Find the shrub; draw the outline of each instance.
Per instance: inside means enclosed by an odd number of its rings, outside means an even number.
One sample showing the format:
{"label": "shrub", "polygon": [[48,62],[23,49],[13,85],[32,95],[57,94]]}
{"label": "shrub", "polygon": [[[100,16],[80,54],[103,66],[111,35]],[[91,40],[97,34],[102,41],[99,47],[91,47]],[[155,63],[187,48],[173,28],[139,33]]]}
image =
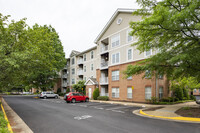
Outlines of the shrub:
{"label": "shrub", "polygon": [[194,95],[190,95],[190,99],[192,100],[196,100],[196,97]]}
{"label": "shrub", "polygon": [[98,96],[97,99],[98,100],[108,101],[109,99],[109,97],[107,96]]}
{"label": "shrub", "polygon": [[181,88],[176,88],[175,91],[175,97],[179,98],[179,100],[183,100],[184,94],[183,93],[183,89]]}
{"label": "shrub", "polygon": [[57,94],[61,93],[61,88],[58,88],[57,90]]}
{"label": "shrub", "polygon": [[150,103],[151,102],[152,103],[156,103],[158,100],[159,99],[155,97],[151,97]]}
{"label": "shrub", "polygon": [[99,88],[96,88],[93,93],[93,99],[96,100],[97,100],[97,97],[99,97]]}
{"label": "shrub", "polygon": [[70,88],[67,88],[66,93],[69,93],[70,92]]}

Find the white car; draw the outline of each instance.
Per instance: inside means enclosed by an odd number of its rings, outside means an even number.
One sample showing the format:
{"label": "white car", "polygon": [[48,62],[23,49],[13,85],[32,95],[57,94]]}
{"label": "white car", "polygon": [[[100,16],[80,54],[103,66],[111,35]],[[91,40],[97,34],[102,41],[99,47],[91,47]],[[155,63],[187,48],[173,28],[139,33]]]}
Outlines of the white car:
{"label": "white car", "polygon": [[59,95],[52,92],[41,92],[40,97],[41,98],[45,98],[43,99],[50,98],[59,98]]}

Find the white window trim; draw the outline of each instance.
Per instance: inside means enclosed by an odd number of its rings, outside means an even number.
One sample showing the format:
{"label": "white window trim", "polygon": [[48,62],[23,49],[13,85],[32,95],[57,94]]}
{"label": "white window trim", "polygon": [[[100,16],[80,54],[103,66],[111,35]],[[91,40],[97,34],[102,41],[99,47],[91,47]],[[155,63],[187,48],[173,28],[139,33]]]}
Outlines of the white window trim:
{"label": "white window trim", "polygon": [[[116,34],[112,36],[111,37],[111,41],[110,39],[111,44],[111,48],[114,48],[119,47],[120,45],[120,33],[118,33]],[[112,38],[117,36],[118,36],[119,36],[119,45],[118,46],[114,46],[114,47],[112,45]]]}
{"label": "white window trim", "polygon": [[[83,56],[83,61],[86,62],[87,61],[87,57],[85,53]],[[85,55],[85,59],[84,61],[84,57]]]}
{"label": "white window trim", "polygon": [[[128,99],[132,99],[134,97],[132,96],[133,92],[132,87],[127,87],[127,97]],[[131,93],[128,93],[128,89],[131,89]],[[130,96],[130,98],[128,94],[132,94]]]}
{"label": "white window trim", "polygon": [[[115,88],[113,86],[112,91],[112,98],[119,98],[120,97],[119,94],[120,95],[120,91],[119,87]],[[114,97],[113,95],[113,89],[115,89]],[[118,90],[119,93],[117,93],[117,88],[119,91]],[[119,95],[117,95],[117,94],[118,94]]]}
{"label": "white window trim", "polygon": [[[94,71],[94,65],[92,63],[90,66],[91,71]],[[92,70],[92,68],[93,68],[93,69]]]}
{"label": "white window trim", "polygon": [[147,51],[144,52],[144,57],[147,58],[151,56],[152,54],[153,56],[152,49],[150,49],[151,55],[150,56],[146,56],[146,53]]}
{"label": "white window trim", "polygon": [[129,43],[133,41],[133,37],[132,35],[132,40],[128,41],[129,33],[132,29],[128,28],[130,29],[127,29],[126,34],[126,42]]}
{"label": "white window trim", "polygon": [[151,94],[150,96],[151,96],[149,99],[146,98],[146,93],[147,95],[146,89],[147,87],[145,87],[145,99],[148,100],[150,100],[152,96],[152,90],[152,89],[149,85],[148,87],[151,88],[151,92],[148,93]]}
{"label": "white window trim", "polygon": [[[127,59],[126,57],[127,61],[129,61],[133,60],[133,48],[128,48],[127,51],[127,55],[126,53]],[[131,50],[132,50],[131,59],[128,59],[128,51]]]}
{"label": "white window trim", "polygon": [[[76,65],[75,64],[75,58],[73,57],[71,61],[72,66]],[[74,63],[72,65],[72,60],[74,60]]]}
{"label": "white window trim", "polygon": [[[90,59],[94,59],[94,51],[92,50],[90,53]],[[91,58],[92,56],[93,55],[93,58]],[[92,54],[92,53],[93,53],[93,54]]]}
{"label": "white window trim", "polygon": [[[115,54],[114,52],[111,56],[111,63],[112,65],[116,64],[120,64],[120,52],[116,52]],[[112,62],[113,58],[114,53],[115,55],[118,53],[119,53],[119,62],[118,63],[114,63]]]}
{"label": "white window trim", "polygon": [[[112,81],[119,81],[120,80],[120,71],[119,70],[115,70],[111,72],[111,76]],[[112,76],[113,77],[112,73],[116,71],[118,71],[119,73],[119,75],[118,80],[113,80]],[[114,75],[115,77],[116,77],[116,75]],[[116,78],[115,78],[115,79],[116,79]]]}

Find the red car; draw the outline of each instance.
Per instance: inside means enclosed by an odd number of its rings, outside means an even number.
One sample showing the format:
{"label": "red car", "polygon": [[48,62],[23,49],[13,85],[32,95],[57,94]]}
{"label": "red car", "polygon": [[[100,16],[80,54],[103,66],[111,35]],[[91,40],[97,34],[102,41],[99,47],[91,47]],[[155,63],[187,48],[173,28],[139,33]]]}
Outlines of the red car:
{"label": "red car", "polygon": [[89,102],[89,97],[86,96],[80,93],[76,92],[70,92],[66,94],[65,93],[64,100],[69,103],[70,102],[75,103],[77,101],[82,101]]}

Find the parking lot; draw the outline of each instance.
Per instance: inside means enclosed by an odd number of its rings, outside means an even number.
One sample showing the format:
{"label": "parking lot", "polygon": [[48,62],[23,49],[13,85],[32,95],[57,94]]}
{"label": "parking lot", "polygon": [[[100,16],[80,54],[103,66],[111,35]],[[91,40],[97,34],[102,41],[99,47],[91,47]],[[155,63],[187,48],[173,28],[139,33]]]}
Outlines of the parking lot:
{"label": "parking lot", "polygon": [[35,133],[79,133],[77,132],[86,133],[147,133],[145,132],[152,133],[186,133],[190,132],[195,133],[199,133],[199,125],[197,124],[180,123],[176,122],[166,121],[148,118],[138,116],[132,113],[133,110],[139,109],[138,107],[122,105],[102,103],[92,102],[87,102],[67,103],[61,99],[44,99],[36,98],[33,96],[4,96],[5,100],[9,105],[24,121]]}
{"label": "parking lot", "polygon": [[84,108],[94,109],[99,110],[106,111],[110,111],[118,113],[132,113],[132,111],[139,109],[141,108],[137,107],[129,106],[125,105],[113,104],[104,103],[94,102],[82,102],[70,103],[66,103],[64,100],[60,99],[56,99],[50,98],[52,99],[38,99],[43,101],[45,102],[49,102],[61,104],[66,104],[68,106],[76,106]]}

